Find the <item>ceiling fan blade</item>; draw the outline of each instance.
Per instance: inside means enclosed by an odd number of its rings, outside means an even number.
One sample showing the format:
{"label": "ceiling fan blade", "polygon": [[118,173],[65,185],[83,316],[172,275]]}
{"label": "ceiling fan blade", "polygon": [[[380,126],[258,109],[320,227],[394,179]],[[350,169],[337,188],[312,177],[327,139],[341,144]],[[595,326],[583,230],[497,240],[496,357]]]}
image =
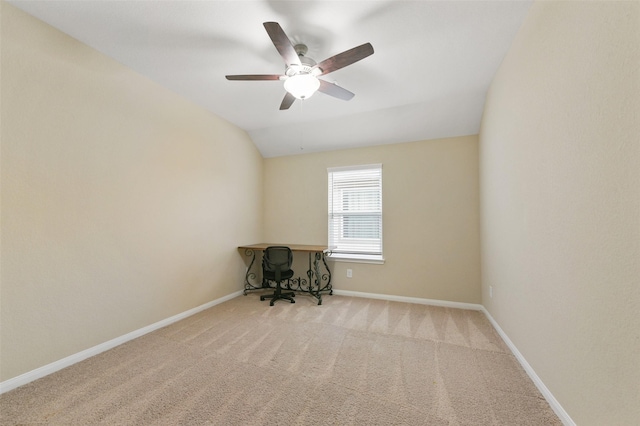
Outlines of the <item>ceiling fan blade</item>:
{"label": "ceiling fan blade", "polygon": [[315,66],[314,68],[318,68],[322,71],[320,75],[324,75],[337,70],[354,63],[369,56],[374,53],[373,47],[369,42],[356,47],[326,59]]}
{"label": "ceiling fan blade", "polygon": [[353,98],[355,94],[333,83],[327,82],[321,79],[317,79],[320,81],[320,86],[318,90],[323,93],[334,97],[339,99],[348,101]]}
{"label": "ceiling fan blade", "polygon": [[291,93],[287,92],[281,104],[279,109],[282,110],[288,110],[295,100],[296,99]]}
{"label": "ceiling fan blade", "polygon": [[229,80],[245,80],[252,81],[273,80],[280,80],[281,76],[279,75],[226,75],[226,79]]}
{"label": "ceiling fan blade", "polygon": [[300,60],[290,40],[277,22],[265,22],[263,24],[274,45],[284,60],[286,65],[301,65]]}

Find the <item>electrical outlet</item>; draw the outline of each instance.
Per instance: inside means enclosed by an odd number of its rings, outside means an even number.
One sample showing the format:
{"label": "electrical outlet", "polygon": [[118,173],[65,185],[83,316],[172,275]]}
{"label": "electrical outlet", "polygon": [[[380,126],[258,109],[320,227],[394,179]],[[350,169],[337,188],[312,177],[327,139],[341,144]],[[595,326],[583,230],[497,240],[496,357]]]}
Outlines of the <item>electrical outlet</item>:
{"label": "electrical outlet", "polygon": [[352,269],[347,269],[346,272],[347,278],[352,278]]}
{"label": "electrical outlet", "polygon": [[489,295],[491,299],[493,296],[493,290],[492,286],[489,286]]}

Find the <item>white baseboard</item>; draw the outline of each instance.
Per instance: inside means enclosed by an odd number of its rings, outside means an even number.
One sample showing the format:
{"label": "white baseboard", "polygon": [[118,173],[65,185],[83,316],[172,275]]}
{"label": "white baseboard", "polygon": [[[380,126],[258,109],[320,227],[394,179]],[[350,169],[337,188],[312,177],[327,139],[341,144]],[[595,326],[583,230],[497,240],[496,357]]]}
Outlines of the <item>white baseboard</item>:
{"label": "white baseboard", "polygon": [[420,304],[452,308],[474,310],[483,310],[483,306],[479,304],[475,304],[459,302],[446,301],[440,300],[409,297],[391,295],[342,290],[333,289],[333,293],[337,295],[375,299],[409,303]]}
{"label": "white baseboard", "polygon": [[137,330],[82,351],[41,367],[0,383],[0,394],[4,393],[72,365],[129,341],[166,326],[241,295],[244,291],[240,290],[223,297],[204,304]]}
{"label": "white baseboard", "polygon": [[569,426],[576,426],[575,422],[574,422],[543,382],[506,334],[485,308],[482,305],[482,310],[493,326],[507,345],[543,396],[564,425]]}

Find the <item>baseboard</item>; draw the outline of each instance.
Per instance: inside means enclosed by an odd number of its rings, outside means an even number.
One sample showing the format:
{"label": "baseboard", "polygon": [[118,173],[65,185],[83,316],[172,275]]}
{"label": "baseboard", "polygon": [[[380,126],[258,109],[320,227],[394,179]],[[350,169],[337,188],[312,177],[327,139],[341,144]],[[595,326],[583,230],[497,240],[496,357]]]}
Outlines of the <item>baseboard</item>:
{"label": "baseboard", "polygon": [[384,294],[371,293],[333,289],[333,293],[337,295],[375,299],[409,303],[428,305],[452,308],[474,310],[483,310],[483,306],[479,304],[447,301],[432,299],[399,296]]}
{"label": "baseboard", "polygon": [[489,313],[483,305],[481,310],[482,310],[500,336],[509,348],[548,403],[565,426],[575,426],[576,424],[556,399],[521,353]]}
{"label": "baseboard", "polygon": [[67,367],[134,339],[159,329],[193,315],[197,313],[241,295],[243,292],[241,290],[204,304],[137,330],[82,351],[41,367],[0,383],[0,394],[4,393]]}

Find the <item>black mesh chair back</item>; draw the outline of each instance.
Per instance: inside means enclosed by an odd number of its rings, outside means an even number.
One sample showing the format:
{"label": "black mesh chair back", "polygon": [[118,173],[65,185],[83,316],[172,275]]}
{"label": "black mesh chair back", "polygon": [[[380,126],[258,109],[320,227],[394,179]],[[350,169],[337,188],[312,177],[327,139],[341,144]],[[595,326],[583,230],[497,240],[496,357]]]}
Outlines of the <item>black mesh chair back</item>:
{"label": "black mesh chair back", "polygon": [[289,300],[291,303],[295,303],[293,292],[282,293],[281,282],[284,280],[288,280],[294,275],[294,271],[292,270],[293,256],[291,249],[285,246],[270,246],[264,250],[262,266],[263,266],[263,279],[267,281],[274,281],[276,284],[276,290],[271,296],[267,295],[263,295],[259,298],[262,300],[270,299],[270,305],[273,306],[275,301],[281,299]]}

